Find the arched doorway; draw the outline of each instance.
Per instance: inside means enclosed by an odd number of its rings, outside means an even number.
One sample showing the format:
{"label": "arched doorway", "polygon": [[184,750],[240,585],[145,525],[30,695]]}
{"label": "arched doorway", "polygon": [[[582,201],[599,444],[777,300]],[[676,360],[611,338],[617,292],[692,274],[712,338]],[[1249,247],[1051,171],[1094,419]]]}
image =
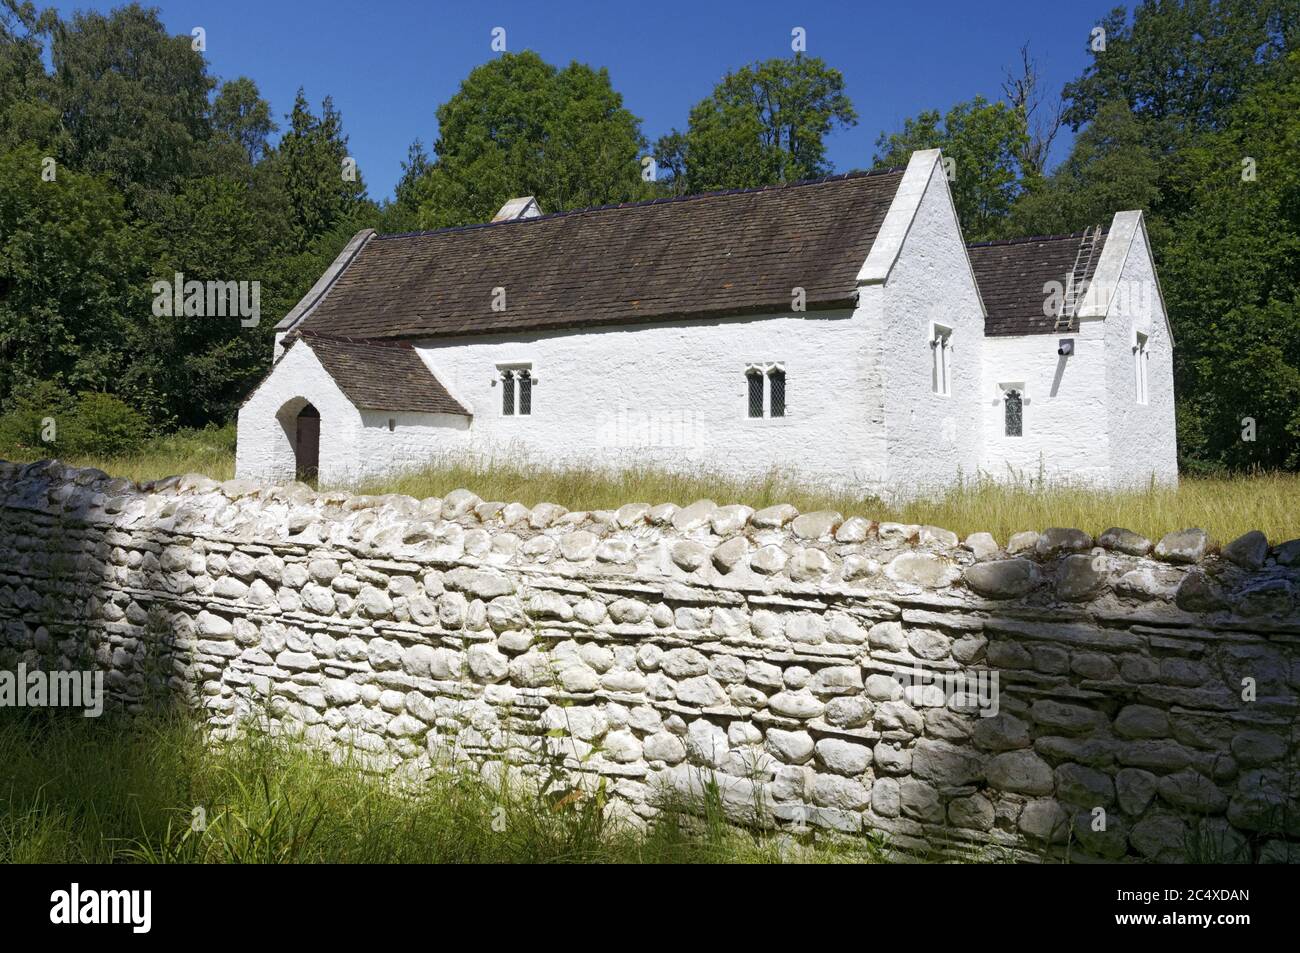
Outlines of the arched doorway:
{"label": "arched doorway", "polygon": [[294,443],[295,459],[295,475],[297,479],[310,482],[317,480],[319,467],[320,431],[320,414],[309,402],[298,413],[296,419],[296,431]]}

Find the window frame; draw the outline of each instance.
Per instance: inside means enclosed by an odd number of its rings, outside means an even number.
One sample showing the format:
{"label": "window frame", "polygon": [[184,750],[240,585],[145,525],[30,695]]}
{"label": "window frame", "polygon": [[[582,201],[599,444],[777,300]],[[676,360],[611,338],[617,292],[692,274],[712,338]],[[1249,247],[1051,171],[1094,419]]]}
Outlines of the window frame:
{"label": "window frame", "polygon": [[[492,384],[503,388],[501,399],[497,403],[499,418],[528,418],[536,415],[535,407],[534,392],[537,381],[533,363],[529,361],[498,362],[495,366],[496,374]],[[524,393],[527,389],[527,412],[521,411],[521,407],[524,403]],[[528,381],[527,387],[520,386],[523,379]],[[507,396],[510,402],[510,411],[506,410]]]}
{"label": "window frame", "polygon": [[[787,409],[786,389],[787,377],[784,367],[778,364],[771,367],[764,376],[767,393],[767,419],[784,419],[787,415]],[[776,413],[776,383],[779,378],[780,384],[780,413]]]}
{"label": "window frame", "polygon": [[[786,420],[790,417],[790,410],[788,390],[788,373],[784,361],[750,361],[744,367],[744,386],[741,392],[741,415],[744,420],[751,423]],[[751,390],[756,377],[760,383],[761,391],[761,416],[751,416]],[[781,381],[781,414],[773,416],[772,411],[773,380],[779,377]]]}
{"label": "window frame", "polygon": [[931,393],[936,396],[945,397],[952,397],[952,374],[951,357],[953,349],[952,339],[954,331],[954,327],[934,321],[930,322],[929,343],[932,352],[931,371]]}
{"label": "window frame", "polygon": [[1135,403],[1139,406],[1148,406],[1150,397],[1149,388],[1149,353],[1150,335],[1135,329],[1133,337],[1132,350],[1134,362]]}
{"label": "window frame", "polygon": [[[1001,418],[999,426],[999,432],[1001,439],[1019,440],[1024,438],[1026,430],[1026,410],[1030,402],[1026,384],[1022,381],[999,382],[998,389],[998,405]],[[1018,396],[1020,404],[1020,414],[1019,419],[1020,431],[1018,435],[1008,434],[1007,429],[1007,413],[1009,405],[1009,396],[1014,393]]]}

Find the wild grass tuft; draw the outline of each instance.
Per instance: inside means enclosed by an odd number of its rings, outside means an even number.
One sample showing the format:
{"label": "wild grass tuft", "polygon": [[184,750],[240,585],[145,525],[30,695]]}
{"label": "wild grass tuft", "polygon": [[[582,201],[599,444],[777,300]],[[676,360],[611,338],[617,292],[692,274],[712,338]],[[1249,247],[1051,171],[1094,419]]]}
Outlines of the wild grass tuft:
{"label": "wild grass tuft", "polygon": [[[1217,542],[1225,543],[1252,529],[1263,530],[1274,543],[1300,537],[1300,474],[1275,472],[1232,476],[1184,476],[1176,487],[1154,484],[1118,491],[1043,479],[1037,474],[997,480],[982,475],[918,496],[916,490],[884,497],[818,486],[776,472],[752,479],[739,479],[707,470],[675,473],[633,464],[616,471],[580,465],[562,469],[530,464],[517,458],[491,459],[447,456],[416,470],[354,487],[365,492],[439,496],[464,486],[484,499],[533,505],[542,501],[556,502],[574,510],[613,509],[630,502],[686,504],[705,497],[721,504],[742,502],[756,509],[787,502],[804,511],[827,509],[874,519],[941,526],[963,536],[980,531],[991,532],[1002,544],[1015,532],[1058,526],[1078,527],[1096,535],[1113,525],[1129,528],[1155,539],[1170,531],[1191,527],[1205,528]],[[230,426],[180,432],[153,440],[140,452],[125,456],[67,460],[140,481],[196,471],[222,481],[234,475],[235,430]]]}
{"label": "wild grass tuft", "polygon": [[283,863],[318,862],[753,863],[879,861],[886,855],[879,838],[795,838],[772,832],[746,832],[726,822],[719,805],[662,802],[660,816],[643,830],[617,818],[592,796],[555,798],[489,781],[473,771],[445,769],[417,784],[371,773],[349,758],[333,759],[288,738],[250,729],[237,740],[213,747],[190,714],[172,713],[87,719],[72,714],[0,711],[0,862]]}

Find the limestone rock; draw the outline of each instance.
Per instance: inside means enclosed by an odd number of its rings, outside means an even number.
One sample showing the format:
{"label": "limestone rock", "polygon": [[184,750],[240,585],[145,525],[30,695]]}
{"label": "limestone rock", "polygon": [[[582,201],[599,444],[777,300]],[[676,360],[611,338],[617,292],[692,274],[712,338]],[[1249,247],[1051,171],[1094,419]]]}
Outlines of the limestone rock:
{"label": "limestone rock", "polygon": [[997,752],[1028,748],[1031,743],[1030,727],[1024,720],[1007,712],[1000,712],[996,715],[977,720],[972,733],[972,737],[976,745],[985,750]]}
{"label": "limestone rock", "polygon": [[878,575],[881,571],[881,566],[876,560],[861,554],[852,554],[845,558],[843,566],[843,577],[845,581],[851,581],[871,576]]}
{"label": "limestone rock", "polygon": [[765,745],[768,751],[785,763],[795,765],[806,763],[813,757],[814,743],[810,735],[803,731],[791,731],[775,728],[767,729]]}
{"label": "limestone rock", "polygon": [[672,545],[670,552],[671,560],[681,569],[687,572],[692,572],[704,566],[709,557],[708,550],[699,543],[688,540],[681,540]]}
{"label": "limestone rock", "polygon": [[977,783],[984,779],[983,759],[980,753],[965,746],[955,745],[941,740],[923,739],[917,742],[913,750],[913,772],[919,778],[941,785],[961,785]]}
{"label": "limestone rock", "polygon": [[468,669],[475,679],[486,682],[499,682],[507,676],[509,671],[509,660],[492,645],[479,643],[470,646],[467,653]]}
{"label": "limestone rock", "polygon": [[486,600],[514,593],[515,585],[511,578],[501,571],[493,569],[476,569],[465,567],[457,567],[444,575],[444,583],[449,590],[464,592],[468,597]]}
{"label": "limestone rock", "polygon": [[1113,803],[1115,796],[1114,783],[1109,775],[1096,769],[1078,764],[1063,764],[1056,769],[1057,797],[1064,802],[1080,807],[1089,808],[1100,806],[1105,807]]}
{"label": "limestone rock", "polygon": [[778,545],[765,545],[750,556],[750,566],[754,571],[767,575],[774,575],[780,573],[785,567],[788,558],[783,550]]}
{"label": "limestone rock", "polygon": [[528,518],[528,523],[531,528],[538,530],[546,529],[568,513],[568,509],[557,504],[542,502],[533,507]]}
{"label": "limestone rock", "polygon": [[792,522],[792,531],[796,537],[808,540],[816,540],[825,537],[830,537],[843,521],[843,517],[836,511],[817,511],[797,516]]}
{"label": "limestone rock", "polygon": [[733,536],[715,548],[711,557],[714,567],[721,573],[730,573],[746,556],[748,552],[748,544],[744,536]]}
{"label": "limestone rock", "polygon": [[966,583],[976,592],[985,597],[997,599],[1008,599],[1025,595],[1034,588],[1038,580],[1038,568],[1028,559],[1014,558],[977,563],[965,568],[963,575]]}
{"label": "limestone rock", "polygon": [[788,504],[778,504],[758,511],[753,514],[750,521],[755,528],[781,528],[798,516],[798,509]]}
{"label": "limestone rock", "polygon": [[695,502],[675,512],[671,519],[672,526],[680,532],[686,533],[709,525],[718,507],[713,500],[704,499]]}
{"label": "limestone rock", "polygon": [[1092,537],[1081,530],[1072,528],[1049,528],[1042,531],[1034,547],[1036,555],[1041,558],[1050,558],[1064,553],[1088,550],[1093,544]]}
{"label": "limestone rock", "polygon": [[835,532],[834,537],[837,542],[844,543],[858,543],[866,541],[870,534],[873,525],[871,521],[861,517],[854,516],[849,518],[842,523]]}
{"label": "limestone rock", "polygon": [[618,526],[625,529],[643,524],[650,509],[649,504],[639,503],[630,503],[622,506],[615,512],[615,520]]}
{"label": "limestone rock", "polygon": [[442,500],[441,514],[444,519],[456,519],[469,513],[483,501],[475,493],[463,488],[451,491]]}
{"label": "limestone rock", "polygon": [[1023,531],[1012,535],[1008,541],[1006,552],[1011,556],[1034,551],[1039,541],[1039,534],[1034,531]]}
{"label": "limestone rock", "polygon": [[926,525],[921,525],[919,533],[919,540],[922,545],[933,545],[949,549],[957,547],[959,540],[957,534],[944,528]]}
{"label": "limestone rock", "polygon": [[825,553],[818,549],[812,548],[806,548],[798,550],[787,565],[788,573],[791,579],[797,582],[807,582],[821,580],[833,570],[833,565]]}
{"label": "limestone rock", "polygon": [[686,746],[680,738],[665,730],[660,730],[647,737],[643,744],[643,756],[650,761],[661,761],[670,765],[678,764],[685,759],[687,754]]}
{"label": "limestone rock", "polygon": [[676,691],[676,699],[683,704],[705,707],[723,705],[727,700],[727,695],[717,680],[707,675],[684,679],[678,685]]}
{"label": "limestone rock", "polygon": [[1051,843],[1060,843],[1065,841],[1070,827],[1069,817],[1056,801],[1048,798],[1035,798],[1026,802],[1018,818],[1018,828],[1028,836]]}
{"label": "limestone rock", "polygon": [[1134,817],[1140,816],[1147,808],[1156,794],[1157,786],[1157,777],[1148,771],[1134,768],[1123,768],[1115,775],[1115,788],[1118,802],[1121,809],[1125,814]]}
{"label": "limestone rock", "polygon": [[1213,612],[1227,608],[1228,604],[1220,588],[1200,569],[1194,569],[1187,572],[1176,591],[1175,601],[1179,608],[1189,612]]}
{"label": "limestone rock", "polygon": [[1105,549],[1136,556],[1145,556],[1150,552],[1152,543],[1149,539],[1133,531],[1119,527],[1111,527],[1104,531],[1098,538],[1098,545]]}
{"label": "limestone rock", "polygon": [[562,557],[571,562],[584,562],[594,557],[600,539],[589,531],[577,530],[563,536],[560,540],[560,549]]}
{"label": "limestone rock", "polygon": [[782,691],[772,696],[769,700],[769,707],[774,713],[788,717],[804,720],[817,717],[823,713],[825,707],[823,703],[810,693],[802,691]]}
{"label": "limestone rock", "polygon": [[929,553],[912,551],[902,553],[889,562],[885,569],[885,575],[897,582],[908,583],[927,588],[941,588],[951,585],[961,577],[961,570],[946,558]]}
{"label": "limestone rock", "polygon": [[725,731],[720,727],[702,718],[689,723],[686,739],[686,747],[688,756],[692,762],[716,768],[721,767],[731,749]]}
{"label": "limestone rock", "polygon": [[972,553],[977,561],[984,561],[996,558],[1000,551],[996,539],[988,532],[977,532],[969,535],[962,545]]}
{"label": "limestone rock", "polygon": [[1058,567],[1056,590],[1058,597],[1070,601],[1077,601],[1090,598],[1102,590],[1107,580],[1105,557],[1100,555],[1074,554],[1064,558]]}
{"label": "limestone rock", "polygon": [[1186,769],[1160,778],[1157,782],[1157,790],[1161,799],[1181,811],[1187,812],[1212,814],[1222,812],[1228,805],[1228,797],[1213,781],[1194,770]]}
{"label": "limestone rock", "polygon": [[1204,530],[1194,528],[1171,532],[1162,537],[1155,547],[1154,554],[1158,559],[1175,563],[1196,563],[1204,556],[1208,543],[1208,535]]}
{"label": "limestone rock", "polygon": [[741,532],[747,525],[751,516],[754,512],[753,508],[739,504],[718,507],[713,513],[710,520],[713,533],[720,537],[726,537]]}
{"label": "limestone rock", "polygon": [[977,793],[966,797],[956,798],[948,804],[948,819],[955,827],[983,831],[987,831],[992,828],[995,818],[993,803],[985,796]]}
{"label": "limestone rock", "polygon": [[1278,565],[1286,567],[1300,566],[1300,539],[1294,539],[1285,542],[1276,547],[1274,553]]}
{"label": "limestone rock", "polygon": [[1016,750],[999,754],[990,759],[985,768],[985,774],[989,785],[999,790],[1030,795],[1044,795],[1052,793],[1054,784],[1052,769],[1042,758],[1028,750]]}

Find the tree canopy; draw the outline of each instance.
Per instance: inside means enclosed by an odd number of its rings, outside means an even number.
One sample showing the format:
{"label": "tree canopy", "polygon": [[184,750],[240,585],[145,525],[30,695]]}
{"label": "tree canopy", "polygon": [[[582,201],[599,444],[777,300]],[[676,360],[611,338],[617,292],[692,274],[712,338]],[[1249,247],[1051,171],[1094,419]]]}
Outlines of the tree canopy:
{"label": "tree canopy", "polygon": [[727,74],[708,97],[692,108],[686,133],[674,130],[658,140],[654,156],[678,192],[692,193],[720,189],[760,186],[817,177],[828,173],[825,138],[835,128],[855,125],[858,117],[845,91],[843,75],[819,58],[797,54],[792,58],[761,61]]}
{"label": "tree canopy", "polygon": [[421,149],[411,153],[398,200],[414,204],[419,227],[432,228],[488,221],[508,198],[533,194],[545,211],[623,202],[646,196],[639,158],[646,146],[638,118],[625,108],[606,71],[575,62],[561,69],[544,62],[535,52],[508,53],[473,70],[453,97],[436,111],[440,132],[430,161]]}
{"label": "tree canopy", "polygon": [[[40,400],[96,422],[119,412],[109,393],[136,411],[120,433],[229,420],[269,362],[273,327],[360,227],[399,231],[486,222],[508,198],[532,194],[548,212],[662,196],[781,183],[831,174],[830,137],[859,121],[840,70],[805,53],[751,63],[728,72],[652,147],[604,68],[583,63],[552,65],[533,52],[503,53],[469,72],[452,98],[436,107],[437,138],[413,139],[392,202],[374,203],[350,153],[344,119],[325,90],[299,91],[285,114],[272,109],[250,76],[220,81],[188,35],[170,35],[154,10],[136,4],[64,17],[24,0],[0,0],[0,416],[21,411],[18,431],[27,433]],[[958,214],[968,240],[1077,231],[1129,208],[1145,211],[1174,331],[1180,453],[1185,469],[1300,467],[1300,53],[1300,6],[1293,0],[1139,0],[1133,9],[1100,10],[1086,68],[1059,91],[1047,88],[1027,47],[1012,50],[1000,100],[977,95],[922,111],[876,139],[875,165],[902,165],[915,149],[942,148]],[[258,283],[261,320],[154,313],[152,285],[179,275],[186,280]],[[1062,128],[1074,135],[1058,162],[1051,147]]]}
{"label": "tree canopy", "polygon": [[979,96],[970,101],[957,104],[941,117],[937,110],[924,112],[914,119],[908,119],[900,132],[881,135],[877,142],[876,166],[881,167],[904,165],[912,151],[937,148],[943,150],[955,206],[969,241],[996,237],[1021,189],[1020,158],[1027,136],[1022,117],[1005,103],[991,103]]}

